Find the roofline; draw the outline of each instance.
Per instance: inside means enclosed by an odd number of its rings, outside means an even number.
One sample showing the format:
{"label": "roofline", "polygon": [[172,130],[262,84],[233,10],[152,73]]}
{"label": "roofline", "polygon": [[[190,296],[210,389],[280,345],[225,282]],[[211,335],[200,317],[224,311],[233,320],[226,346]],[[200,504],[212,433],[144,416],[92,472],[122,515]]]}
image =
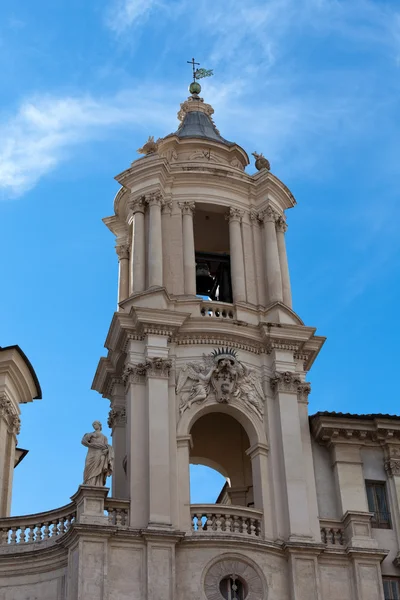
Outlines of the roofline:
{"label": "roofline", "polygon": [[340,419],[349,419],[364,420],[387,419],[400,420],[400,415],[394,415],[379,413],[361,414],[351,413],[347,413],[324,411],[320,411],[308,417],[311,419],[322,417],[328,417]]}
{"label": "roofline", "polygon": [[0,351],[12,350],[16,350],[18,352],[25,363],[31,375],[36,387],[37,395],[32,399],[42,399],[42,392],[40,384],[38,378],[34,369],[31,363],[25,354],[22,350],[18,345],[10,345],[2,348],[0,345]]}

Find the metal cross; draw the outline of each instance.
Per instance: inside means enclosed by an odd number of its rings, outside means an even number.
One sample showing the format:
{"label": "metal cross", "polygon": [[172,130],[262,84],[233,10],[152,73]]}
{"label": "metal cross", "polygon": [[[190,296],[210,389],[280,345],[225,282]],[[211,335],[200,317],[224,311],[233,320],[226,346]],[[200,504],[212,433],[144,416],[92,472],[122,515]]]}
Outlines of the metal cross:
{"label": "metal cross", "polygon": [[195,65],[200,66],[200,63],[195,62],[195,60],[193,57],[191,61],[187,61],[188,64],[192,64],[193,72],[193,80],[196,81],[196,70]]}

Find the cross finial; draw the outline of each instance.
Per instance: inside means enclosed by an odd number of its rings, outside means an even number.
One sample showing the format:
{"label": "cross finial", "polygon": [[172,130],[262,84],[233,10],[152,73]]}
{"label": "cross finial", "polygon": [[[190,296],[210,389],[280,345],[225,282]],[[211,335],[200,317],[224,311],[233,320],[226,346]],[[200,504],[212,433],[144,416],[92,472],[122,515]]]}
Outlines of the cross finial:
{"label": "cross finial", "polygon": [[194,58],[193,57],[191,61],[187,61],[188,64],[192,64],[193,74],[193,81],[196,81],[196,70],[195,65],[200,66],[200,63],[197,62],[196,63]]}

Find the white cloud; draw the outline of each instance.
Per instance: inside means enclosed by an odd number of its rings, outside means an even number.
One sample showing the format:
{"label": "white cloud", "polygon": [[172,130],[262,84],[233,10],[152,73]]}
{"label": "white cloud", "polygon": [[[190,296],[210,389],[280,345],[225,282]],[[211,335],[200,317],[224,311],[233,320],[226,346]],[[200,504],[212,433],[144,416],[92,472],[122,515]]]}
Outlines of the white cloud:
{"label": "white cloud", "polygon": [[42,96],[24,102],[15,115],[0,124],[0,138],[2,142],[0,149],[0,188],[3,197],[17,196],[33,187],[42,176],[58,166],[60,162],[68,158],[73,148],[77,146],[110,134],[110,128],[139,126],[144,122],[148,125],[155,124],[163,127],[174,118],[174,110],[162,111],[159,103],[153,104],[150,98],[144,98],[141,90],[137,89],[106,98],[96,99],[91,96],[62,97]]}
{"label": "white cloud", "polygon": [[107,11],[106,20],[107,24],[114,32],[118,34],[148,17],[151,12],[154,8],[163,6],[162,0],[113,0]]}

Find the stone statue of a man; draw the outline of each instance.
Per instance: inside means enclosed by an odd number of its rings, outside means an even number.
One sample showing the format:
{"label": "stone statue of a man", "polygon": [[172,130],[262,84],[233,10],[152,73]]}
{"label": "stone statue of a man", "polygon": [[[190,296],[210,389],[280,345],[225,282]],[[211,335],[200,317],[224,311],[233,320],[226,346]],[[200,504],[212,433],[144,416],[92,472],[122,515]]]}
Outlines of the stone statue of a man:
{"label": "stone statue of a man", "polygon": [[94,421],[93,424],[94,431],[83,436],[81,443],[88,448],[84,471],[83,482],[85,485],[98,486],[100,487],[105,486],[107,477],[111,475],[113,470],[114,454],[113,448],[108,443],[108,439],[102,432],[102,424],[98,421]]}

